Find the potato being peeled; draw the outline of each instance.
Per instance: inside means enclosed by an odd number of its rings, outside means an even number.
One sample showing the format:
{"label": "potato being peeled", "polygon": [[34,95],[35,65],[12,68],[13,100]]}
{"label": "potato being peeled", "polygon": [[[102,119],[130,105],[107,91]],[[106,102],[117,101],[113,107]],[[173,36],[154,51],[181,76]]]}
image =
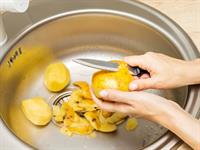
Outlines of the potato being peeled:
{"label": "potato being peeled", "polygon": [[70,73],[67,67],[62,63],[58,62],[59,63],[50,64],[45,71],[44,78],[44,83],[48,90],[53,92],[57,92],[62,90],[63,89],[69,84],[70,80]]}
{"label": "potato being peeled", "polygon": [[36,98],[29,99],[27,100],[23,100],[22,103],[21,107],[23,112],[28,120],[32,122],[33,124],[38,125],[45,125],[50,122],[51,118],[52,118],[52,114],[50,106],[46,103],[44,99],[40,97],[36,97]]}
{"label": "potato being peeled", "polygon": [[99,92],[104,89],[115,89],[124,91],[128,91],[128,87],[130,82],[133,80],[133,76],[130,74],[126,63],[121,61],[115,61],[120,64],[119,66],[119,70],[117,72],[105,71],[99,71],[94,74],[92,78],[92,87],[94,91],[94,93],[98,98],[100,97]]}

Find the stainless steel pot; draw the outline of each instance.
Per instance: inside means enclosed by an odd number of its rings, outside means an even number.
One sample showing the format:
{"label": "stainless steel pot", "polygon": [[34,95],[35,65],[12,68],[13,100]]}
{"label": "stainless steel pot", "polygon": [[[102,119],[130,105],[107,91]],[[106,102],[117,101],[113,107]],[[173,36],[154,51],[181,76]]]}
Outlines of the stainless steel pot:
{"label": "stainless steel pot", "polygon": [[[142,54],[149,51],[160,52],[181,59],[190,60],[199,57],[199,53],[191,40],[181,28],[171,20],[159,12],[139,2],[126,0],[68,0],[62,1],[44,0],[42,1],[32,1],[30,8],[26,14],[19,15],[5,14],[5,24],[10,40],[1,50],[2,55],[0,67],[0,110],[1,118],[8,129],[17,137],[29,146],[39,149],[115,149],[119,150],[124,149],[158,149],[163,148],[170,149],[177,143],[178,138],[164,128],[154,123],[140,119],[138,128],[133,132],[130,133],[123,131],[123,124],[116,133],[110,134],[104,134],[98,133],[97,137],[93,139],[78,136],[68,137],[59,133],[59,129],[52,123],[43,128],[37,127],[31,124],[24,116],[20,108],[20,104],[21,100],[36,96],[43,96],[50,105],[52,102],[52,94],[43,86],[43,73],[46,66],[55,61],[63,61],[70,69],[72,78],[72,82],[78,80],[85,80],[90,82],[91,75],[95,70],[72,63],[71,58],[80,57],[107,59],[119,59],[126,55]],[[153,92],[178,102],[183,107],[194,116],[198,117],[198,112],[200,100],[199,86],[190,86],[177,89],[161,91],[157,90],[151,90],[148,92]]]}

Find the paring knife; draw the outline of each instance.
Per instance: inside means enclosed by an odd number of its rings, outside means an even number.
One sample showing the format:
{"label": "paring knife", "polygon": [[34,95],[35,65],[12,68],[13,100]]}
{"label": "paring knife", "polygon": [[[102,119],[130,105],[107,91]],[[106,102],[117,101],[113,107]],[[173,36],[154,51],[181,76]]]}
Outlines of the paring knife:
{"label": "paring knife", "polygon": [[[79,64],[93,68],[104,70],[113,71],[118,71],[118,66],[120,65],[114,62],[106,61],[102,60],[90,59],[80,58],[76,58],[78,59],[73,59],[73,61]],[[134,67],[128,66],[128,68],[130,72],[133,76],[137,76],[139,77],[144,74],[148,74],[150,73],[136,66],[137,67]]]}

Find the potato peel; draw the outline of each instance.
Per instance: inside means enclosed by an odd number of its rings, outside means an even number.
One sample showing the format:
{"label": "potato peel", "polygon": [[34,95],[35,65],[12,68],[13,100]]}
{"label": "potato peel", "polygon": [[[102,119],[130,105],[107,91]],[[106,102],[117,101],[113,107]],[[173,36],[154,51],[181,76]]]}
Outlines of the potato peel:
{"label": "potato peel", "polygon": [[[58,123],[62,123],[62,125],[61,132],[69,136],[73,136],[74,134],[83,135],[87,135],[90,137],[96,137],[96,135],[93,131],[105,132],[103,133],[113,132],[117,130],[117,126],[125,121],[128,115],[116,112],[109,112],[102,110],[99,109],[90,96],[89,91],[89,86],[86,82],[82,81],[78,81],[72,84],[78,87],[78,89],[74,90],[71,95],[67,101],[63,103],[60,109],[56,107],[53,110],[53,114],[54,118],[57,122]],[[131,128],[132,123],[129,123],[127,128]]]}

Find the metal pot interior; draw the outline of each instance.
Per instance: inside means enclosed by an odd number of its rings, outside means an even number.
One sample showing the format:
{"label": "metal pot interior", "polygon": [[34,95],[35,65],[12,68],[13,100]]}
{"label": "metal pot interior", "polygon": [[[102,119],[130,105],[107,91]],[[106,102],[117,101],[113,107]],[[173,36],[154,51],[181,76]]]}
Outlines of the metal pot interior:
{"label": "metal pot interior", "polygon": [[[43,81],[44,71],[47,65],[53,62],[60,61],[64,62],[70,70],[71,76],[71,82],[79,80],[84,80],[90,82],[92,74],[97,70],[79,65],[72,62],[72,58],[84,57],[85,58],[93,58],[107,60],[120,59],[128,55],[144,54],[145,52],[152,51],[166,54],[178,58],[184,59],[174,44],[168,40],[168,38],[154,29],[139,21],[118,15],[102,13],[86,13],[62,17],[45,23],[39,26],[33,30],[27,33],[17,42],[13,46],[1,62],[0,73],[0,110],[1,116],[8,128],[12,130],[14,134],[26,143],[36,148],[41,149],[63,148],[68,149],[118,149],[120,150],[126,148],[126,150],[137,149],[141,149],[150,145],[166,133],[166,129],[156,124],[139,118],[139,126],[134,132],[126,132],[121,124],[117,132],[108,134],[98,133],[96,138],[90,138],[82,136],[77,136],[69,137],[60,133],[58,127],[51,123],[44,127],[39,127],[35,126],[28,121],[23,114],[20,108],[21,100],[37,96],[41,96],[45,98],[47,102],[51,105],[52,101],[51,97],[57,94],[49,92],[44,86]],[[162,90],[149,90],[149,91],[163,96],[176,101],[183,107],[185,105],[187,94],[187,86],[179,89],[160,91]]]}

